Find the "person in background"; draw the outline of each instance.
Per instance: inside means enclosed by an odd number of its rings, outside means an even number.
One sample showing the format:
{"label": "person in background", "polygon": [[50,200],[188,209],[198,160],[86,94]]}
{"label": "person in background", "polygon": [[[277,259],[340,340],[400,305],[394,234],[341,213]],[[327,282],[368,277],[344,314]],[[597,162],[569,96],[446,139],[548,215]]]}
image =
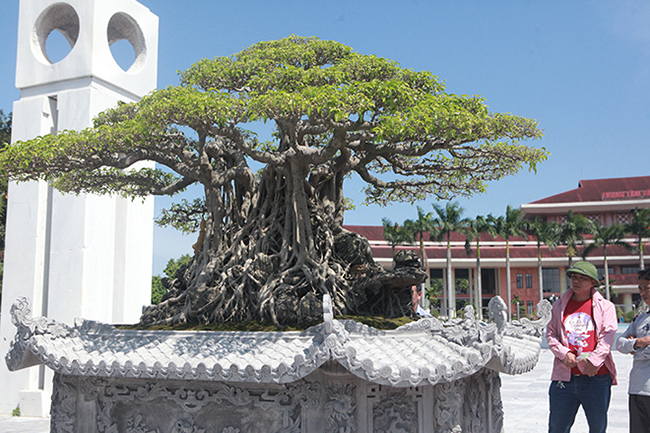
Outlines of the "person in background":
{"label": "person in background", "polygon": [[549,347],[555,357],[553,367],[549,392],[550,413],[549,418],[549,433],[568,433],[573,425],[577,411],[582,406],[588,422],[590,433],[605,433],[607,426],[607,415],[611,394],[611,386],[616,384],[616,371],[611,351],[617,329],[615,306],[609,301],[605,300],[596,289],[599,285],[597,270],[594,265],[585,261],[578,261],[567,272],[571,288],[564,293],[560,299],[553,304],[551,319],[547,327],[546,335]]}
{"label": "person in background", "polygon": [[[634,318],[623,335],[617,341],[617,350],[623,353],[633,354],[633,364],[630,372],[628,389],[629,429],[630,433],[640,433],[650,432],[650,347],[650,315],[647,310]],[[646,305],[650,306],[650,267],[638,272],[638,288],[641,298]]]}
{"label": "person in background", "polygon": [[421,307],[420,302],[423,295],[423,284],[412,285],[413,299],[413,307],[415,312],[417,316],[422,317],[434,317],[430,313]]}

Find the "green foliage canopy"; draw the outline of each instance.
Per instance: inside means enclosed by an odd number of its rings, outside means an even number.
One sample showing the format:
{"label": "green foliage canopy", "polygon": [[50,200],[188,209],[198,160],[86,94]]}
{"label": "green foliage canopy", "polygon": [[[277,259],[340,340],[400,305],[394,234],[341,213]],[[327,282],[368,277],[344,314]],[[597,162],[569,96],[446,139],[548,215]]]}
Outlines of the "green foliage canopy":
{"label": "green foliage canopy", "polygon": [[[93,127],[80,131],[66,131],[15,145],[0,154],[0,172],[16,180],[46,179],[63,192],[118,193],[127,196],[172,195],[198,181],[209,188],[217,188],[238,179],[253,183],[244,161],[249,158],[268,165],[285,166],[299,157],[304,175],[318,171],[356,172],[367,184],[367,202],[382,204],[394,201],[414,201],[433,195],[440,199],[484,191],[487,182],[512,174],[525,166],[532,170],[547,157],[547,151],[522,145],[518,141],[542,137],[536,121],[510,114],[490,113],[482,97],[447,94],[443,83],[429,72],[418,72],[400,67],[396,62],[370,55],[363,55],[338,42],[292,36],[281,40],[258,43],[232,56],[200,60],[181,74],[181,84],[155,91],[136,103],[124,104],[99,114]],[[276,133],[271,141],[260,141],[255,134],[245,129],[252,121],[275,121]],[[153,161],[169,169],[127,169],[137,161]]]}

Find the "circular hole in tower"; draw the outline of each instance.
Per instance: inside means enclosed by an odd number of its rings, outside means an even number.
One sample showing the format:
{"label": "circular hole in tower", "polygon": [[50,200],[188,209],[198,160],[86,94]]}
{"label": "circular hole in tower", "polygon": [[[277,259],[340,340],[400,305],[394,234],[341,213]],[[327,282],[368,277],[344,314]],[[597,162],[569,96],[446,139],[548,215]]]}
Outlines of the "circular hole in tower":
{"label": "circular hole in tower", "polygon": [[64,36],[57,30],[52,30],[48,36],[46,42],[46,55],[48,59],[51,63],[57,63],[64,59],[68,55],[72,48]]}
{"label": "circular hole in tower", "polygon": [[55,3],[47,8],[40,14],[35,23],[31,40],[32,51],[36,58],[44,64],[49,64],[56,63],[64,59],[73,49],[77,41],[79,34],[80,22],[79,17],[74,8],[70,5],[66,3]]}
{"label": "circular hole in tower", "polygon": [[132,17],[125,13],[120,12],[113,15],[109,21],[107,32],[107,40],[114,59],[119,66],[125,71],[132,73],[138,72],[143,66],[146,60],[146,45],[144,36],[140,27]]}
{"label": "circular hole in tower", "polygon": [[133,48],[131,44],[126,40],[120,40],[110,45],[110,50],[113,57],[116,62],[124,71],[128,71],[133,64],[135,60],[135,53]]}

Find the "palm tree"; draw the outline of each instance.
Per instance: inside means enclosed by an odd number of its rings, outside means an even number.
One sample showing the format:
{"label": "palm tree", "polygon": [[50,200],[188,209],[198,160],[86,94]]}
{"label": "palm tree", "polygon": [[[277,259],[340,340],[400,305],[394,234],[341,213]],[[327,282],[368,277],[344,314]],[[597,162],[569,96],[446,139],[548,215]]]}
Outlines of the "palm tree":
{"label": "palm tree", "polygon": [[392,252],[391,256],[394,261],[395,251],[395,247],[402,244],[410,242],[411,238],[410,234],[404,227],[400,227],[397,223],[393,223],[387,218],[382,218],[383,228],[383,235],[384,239],[388,242],[391,247]]}
{"label": "palm tree", "polygon": [[436,231],[433,222],[433,216],[432,212],[426,213],[418,206],[417,208],[418,216],[418,220],[406,220],[404,223],[404,228],[408,234],[409,241],[414,243],[418,242],[419,243],[422,265],[426,272],[427,277],[427,286],[430,287],[430,275],[428,261],[424,246],[424,239],[425,233],[429,233],[430,239],[435,237]]}
{"label": "palm tree", "polygon": [[577,253],[577,245],[584,242],[584,234],[591,233],[591,224],[587,218],[580,214],[574,214],[572,210],[569,210],[568,212],[566,221],[561,225],[561,232],[560,241],[562,244],[567,246],[567,255],[569,259],[568,265],[569,269],[572,265],[572,259]]}
{"label": "palm tree", "polygon": [[631,223],[625,224],[626,232],[632,234],[637,237],[639,256],[640,269],[644,269],[644,251],[643,238],[647,238],[650,237],[650,209],[646,208],[642,209],[636,208],[633,211],[633,218]]}
{"label": "palm tree", "polygon": [[471,254],[471,243],[474,239],[476,242],[476,254],[477,258],[476,265],[476,272],[474,296],[475,298],[475,305],[478,312],[478,316],[479,320],[482,320],[482,288],[481,267],[480,244],[480,233],[488,233],[494,236],[496,235],[494,228],[487,220],[484,216],[478,215],[475,220],[469,220],[467,227],[465,247],[468,255]]}
{"label": "palm tree", "polygon": [[604,226],[598,221],[592,222],[593,242],[588,244],[583,251],[583,259],[594,250],[598,248],[603,248],[604,267],[605,287],[606,299],[610,301],[610,287],[608,266],[607,251],[607,246],[620,246],[629,250],[634,249],[631,245],[623,240],[626,236],[625,225],[617,223],[609,226]]}
{"label": "palm tree", "polygon": [[520,236],[527,239],[526,229],[528,225],[527,221],[523,219],[523,210],[511,207],[509,204],[506,209],[506,215],[496,218],[488,214],[488,219],[495,229],[496,233],[506,240],[506,271],[507,299],[506,304],[508,306],[508,319],[510,322],[512,316],[511,299],[511,278],[510,265],[509,242],[512,237]]}
{"label": "palm tree", "polygon": [[436,203],[432,204],[437,216],[433,223],[437,228],[438,234],[440,239],[446,238],[447,248],[447,255],[446,259],[447,271],[447,309],[449,317],[452,318],[455,312],[454,303],[453,279],[451,261],[450,236],[452,232],[465,233],[469,220],[461,218],[465,210],[457,203],[448,202],[444,208]]}
{"label": "palm tree", "polygon": [[538,281],[539,301],[543,300],[543,283],[542,264],[541,245],[544,244],[552,250],[559,244],[561,232],[561,226],[557,223],[548,221],[537,217],[533,223],[529,225],[529,229],[532,236],[536,239],[537,243],[538,273]]}

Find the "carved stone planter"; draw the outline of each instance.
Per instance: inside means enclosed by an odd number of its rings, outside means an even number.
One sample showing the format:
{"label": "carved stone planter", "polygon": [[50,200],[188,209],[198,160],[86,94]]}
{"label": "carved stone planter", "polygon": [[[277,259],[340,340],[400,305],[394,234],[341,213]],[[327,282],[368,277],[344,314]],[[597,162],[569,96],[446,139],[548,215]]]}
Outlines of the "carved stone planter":
{"label": "carved stone planter", "polygon": [[464,318],[446,322],[426,318],[391,331],[380,331],[352,321],[333,321],[328,297],[324,298],[325,322],[302,332],[273,333],[126,331],[95,322],[79,321],[73,328],[42,318],[30,319],[27,300],[19,300],[12,308],[13,320],[18,329],[12,348],[5,358],[10,371],[42,363],[55,371],[51,415],[51,432],[201,433],[288,432],[502,432],[503,421],[499,372],[518,374],[531,370],[538,360],[543,329],[550,317],[550,304],[544,301],[540,306],[541,320],[506,323],[502,313],[504,306],[500,297],[490,302],[494,324],[476,321],[470,306]]}

